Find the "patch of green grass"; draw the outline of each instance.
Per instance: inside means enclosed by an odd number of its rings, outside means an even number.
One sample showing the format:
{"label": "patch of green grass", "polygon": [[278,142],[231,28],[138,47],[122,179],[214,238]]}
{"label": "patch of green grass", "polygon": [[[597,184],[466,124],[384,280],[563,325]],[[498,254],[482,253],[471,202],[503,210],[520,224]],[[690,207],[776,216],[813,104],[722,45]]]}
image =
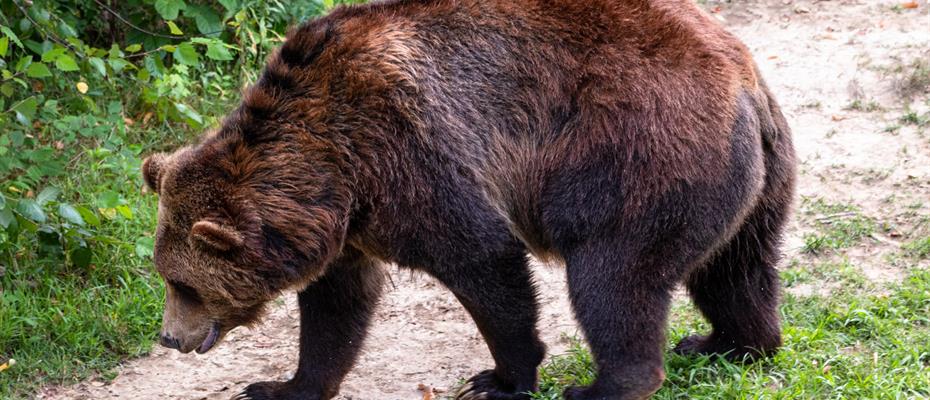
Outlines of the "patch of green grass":
{"label": "patch of green grass", "polygon": [[803,212],[808,215],[821,214],[827,215],[832,214],[857,211],[857,207],[851,204],[841,203],[835,203],[829,202],[822,198],[818,197],[808,197],[804,196],[801,200],[801,207]]}
{"label": "patch of green grass", "polygon": [[926,52],[923,56],[919,56],[909,63],[904,63],[895,68],[895,73],[894,86],[900,96],[905,99],[910,99],[921,94],[930,93],[930,62],[927,58],[930,54],[930,52]]}
{"label": "patch of green grass", "polygon": [[798,259],[792,259],[788,264],[788,266],[780,271],[780,275],[782,283],[785,287],[793,287],[802,284],[808,283],[814,280],[814,276],[808,267],[807,269]]}
{"label": "patch of green grass", "polygon": [[906,244],[904,247],[906,253],[911,256],[922,259],[930,258],[930,236],[924,238],[915,240],[911,242]]}
{"label": "patch of green grass", "polygon": [[930,123],[930,113],[926,113],[922,115],[912,110],[907,110],[905,114],[900,117],[899,121],[903,124],[907,125],[924,126]]}
{"label": "patch of green grass", "polygon": [[869,236],[875,231],[875,222],[869,218],[859,215],[854,215],[847,217],[837,218],[827,221],[818,221],[817,224],[819,233],[806,233],[803,238],[804,242],[803,252],[813,254],[818,254],[828,250],[833,250],[851,247],[858,243],[864,238]]}
{"label": "patch of green grass", "polygon": [[81,267],[64,261],[63,256],[50,253],[61,249],[37,249],[26,243],[8,258],[15,264],[6,266],[0,274],[0,360],[15,359],[16,364],[1,374],[0,398],[27,398],[33,390],[44,384],[84,378],[90,374],[114,368],[121,360],[147,353],[158,331],[163,293],[162,281],[154,276],[149,256],[136,249],[135,239],[153,230],[156,198],[141,194],[141,181],[138,177],[138,157],[133,154],[111,153],[101,158],[92,157],[82,158],[80,168],[73,169],[74,175],[55,183],[64,193],[86,198],[95,198],[105,193],[115,193],[131,212],[130,217],[116,213],[101,212],[101,223],[93,230],[94,250],[89,266]]}
{"label": "patch of green grass", "polygon": [[897,135],[902,127],[902,126],[898,124],[893,124],[895,125],[890,125],[885,127],[882,131],[884,133],[888,133],[893,135]]}
{"label": "patch of green grass", "polygon": [[[80,141],[73,144],[79,149],[65,167],[66,173],[46,178],[34,187],[56,187],[60,192],[56,202],[86,206],[95,218],[93,224],[86,216],[82,224],[58,224],[64,217],[50,213],[47,222],[39,225],[39,241],[23,235],[11,236],[6,230],[0,232],[0,301],[0,362],[13,358],[17,363],[0,374],[0,399],[31,398],[35,390],[44,385],[71,382],[100,372],[107,379],[120,361],[148,353],[159,331],[164,291],[162,281],[154,272],[151,257],[158,197],[143,193],[140,166],[144,154],[175,147],[199,133],[199,129],[180,124],[136,123],[135,127],[104,132],[99,141]],[[230,106],[231,99],[222,101],[204,100],[193,104],[209,113],[205,123],[212,126]],[[77,262],[65,245],[81,239],[90,250],[87,262]],[[11,184],[0,187],[0,196],[12,197]],[[15,181],[16,187],[29,187],[21,181]],[[61,226],[56,230],[43,231],[48,226]]]}
{"label": "patch of green grass", "polygon": [[803,236],[804,243],[803,252],[811,254],[819,254],[829,250],[833,250],[851,247],[858,243],[864,238],[869,236],[876,230],[876,224],[873,219],[860,214],[858,208],[849,204],[831,203],[819,198],[803,198],[802,203],[802,208],[805,214],[812,217],[812,223],[817,231],[813,233],[808,233]]}
{"label": "patch of green grass", "polygon": [[786,268],[780,271],[780,275],[783,285],[787,288],[797,287],[797,286],[816,282],[841,284],[844,290],[848,290],[865,288],[870,284],[859,268],[851,264],[849,260],[845,260],[838,262],[827,262],[812,264],[805,264],[797,260],[793,260]]}
{"label": "patch of green grass", "polygon": [[853,265],[847,260],[840,262],[831,262],[816,264],[812,269],[812,274],[816,280],[831,282],[837,282],[841,283],[846,287],[862,288],[867,282],[866,277],[862,274],[860,269]]}
{"label": "patch of green grass", "polygon": [[[842,291],[826,297],[797,297],[787,294],[782,305],[784,347],[772,358],[749,364],[735,363],[708,357],[683,357],[668,353],[665,363],[667,380],[654,399],[917,399],[930,397],[930,270],[916,270],[901,284],[893,288],[890,294],[864,296],[860,293]],[[541,390],[533,395],[533,399],[548,400],[560,399],[566,385],[590,383],[596,374],[590,355],[578,340],[567,354],[555,356],[541,369]],[[696,332],[706,332],[708,328],[693,309],[679,305],[684,311],[673,312],[669,347],[681,338]]]}
{"label": "patch of green grass", "polygon": [[576,337],[569,338],[571,343],[570,347],[566,353],[552,357],[548,362],[539,372],[540,385],[541,391],[533,395],[533,399],[561,399],[560,395],[564,387],[571,386],[586,386],[592,384],[596,377],[593,359],[590,353],[581,340]]}
{"label": "patch of green grass", "polygon": [[845,109],[848,110],[868,112],[881,111],[885,109],[877,102],[873,100],[869,101],[865,101],[858,99],[856,99],[846,106]]}

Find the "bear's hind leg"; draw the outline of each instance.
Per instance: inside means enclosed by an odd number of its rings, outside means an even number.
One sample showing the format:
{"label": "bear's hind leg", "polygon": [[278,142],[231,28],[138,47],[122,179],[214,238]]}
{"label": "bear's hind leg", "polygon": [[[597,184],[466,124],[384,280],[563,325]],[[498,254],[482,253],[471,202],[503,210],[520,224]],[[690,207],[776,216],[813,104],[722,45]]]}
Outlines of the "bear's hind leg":
{"label": "bear's hind leg", "polygon": [[331,264],[324,276],[300,292],[298,296],[301,317],[299,358],[297,371],[291,380],[284,382],[262,382],[251,384],[233,399],[240,400],[325,400],[336,396],[340,384],[353,365],[361,349],[371,317],[381,293],[384,276],[378,265],[356,251],[346,248],[340,259]]}
{"label": "bear's hind leg", "polygon": [[705,265],[695,268],[687,279],[687,287],[696,305],[713,326],[712,333],[706,336],[692,336],[685,338],[676,346],[675,351],[680,354],[719,354],[733,360],[773,353],[781,344],[781,336],[778,310],[779,292],[779,277],[775,267],[779,258],[778,246],[781,229],[784,224],[790,196],[784,200],[770,194],[757,206],[740,230],[722,250]]}
{"label": "bear's hind leg", "polygon": [[606,239],[599,243],[586,243],[566,254],[566,263],[569,294],[575,315],[583,331],[597,365],[598,378],[590,387],[570,387],[563,393],[566,400],[608,399],[613,400],[640,400],[648,397],[660,388],[664,380],[663,355],[666,319],[673,287],[676,280],[674,272],[678,268],[643,258],[637,250],[626,248],[615,240]]}

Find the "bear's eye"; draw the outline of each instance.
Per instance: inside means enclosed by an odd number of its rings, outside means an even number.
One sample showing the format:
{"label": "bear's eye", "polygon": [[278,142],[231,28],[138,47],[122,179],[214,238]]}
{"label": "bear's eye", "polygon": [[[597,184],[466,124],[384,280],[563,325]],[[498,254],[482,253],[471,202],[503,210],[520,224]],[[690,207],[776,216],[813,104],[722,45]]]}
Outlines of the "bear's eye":
{"label": "bear's eye", "polygon": [[185,284],[175,281],[167,281],[172,286],[174,290],[187,299],[199,302],[202,300],[199,295],[195,289]]}

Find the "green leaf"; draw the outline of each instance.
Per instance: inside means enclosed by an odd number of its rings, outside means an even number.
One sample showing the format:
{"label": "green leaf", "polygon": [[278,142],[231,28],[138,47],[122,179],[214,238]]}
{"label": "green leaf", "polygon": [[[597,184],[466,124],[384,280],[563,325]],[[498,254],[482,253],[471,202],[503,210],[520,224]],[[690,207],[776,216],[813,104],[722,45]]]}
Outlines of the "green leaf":
{"label": "green leaf", "polygon": [[59,206],[59,214],[61,217],[75,225],[84,226],[85,222],[80,213],[80,212],[71,205],[66,203],[60,203]]}
{"label": "green leaf", "polygon": [[182,103],[175,103],[175,108],[179,113],[193,122],[195,126],[199,126],[203,125],[203,119],[201,115],[191,108],[186,105]]}
{"label": "green leaf", "polygon": [[189,5],[185,11],[185,15],[192,17],[194,20],[198,30],[201,34],[209,36],[217,36],[223,31],[224,27],[221,19],[219,15],[217,15],[211,7],[202,5]]}
{"label": "green leaf", "polygon": [[154,6],[159,15],[166,20],[173,20],[177,18],[180,11],[186,9],[186,3],[182,0],[156,0]]}
{"label": "green leaf", "polygon": [[125,51],[132,53],[134,53],[139,51],[142,49],[142,45],[138,44],[134,44],[127,46],[125,49]]}
{"label": "green leaf", "polygon": [[135,252],[138,257],[143,259],[147,258],[152,257],[154,249],[154,239],[151,237],[139,237],[135,243]]}
{"label": "green leaf", "polygon": [[172,35],[176,35],[179,36],[184,34],[182,30],[172,21],[167,21],[167,24],[169,28],[169,30]]}
{"label": "green leaf", "polygon": [[36,62],[29,65],[26,69],[26,76],[32,78],[43,78],[52,76],[51,72],[45,64],[40,62]]}
{"label": "green leaf", "polygon": [[11,209],[7,208],[0,208],[0,227],[6,229],[15,221],[15,217]]}
{"label": "green leaf", "polygon": [[4,195],[0,194],[0,209],[1,209],[5,208],[6,204],[6,198]]}
{"label": "green leaf", "polygon": [[234,59],[229,51],[221,41],[215,40],[207,44],[207,49],[206,56],[211,59],[221,61],[226,61]]}
{"label": "green leaf", "polygon": [[74,59],[68,55],[64,54],[55,59],[55,64],[58,69],[67,72],[80,70],[78,66]]}
{"label": "green leaf", "polygon": [[128,206],[124,205],[121,205],[116,207],[116,209],[124,218],[129,219],[133,219],[133,214],[131,210]]}
{"label": "green leaf", "polygon": [[21,229],[28,232],[35,233],[38,231],[39,227],[36,223],[21,215],[16,215],[16,222]]}
{"label": "green leaf", "polygon": [[38,101],[34,95],[19,102],[10,108],[15,112],[18,120],[22,123],[28,125],[35,115],[38,104]]}
{"label": "green leaf", "polygon": [[110,66],[114,71],[116,73],[120,73],[124,69],[128,67],[132,68],[134,66],[126,60],[117,58],[118,59],[108,59],[107,61]]}
{"label": "green leaf", "polygon": [[9,45],[9,38],[7,37],[2,37],[4,38],[0,38],[0,56],[6,56],[7,54],[8,49]]}
{"label": "green leaf", "polygon": [[8,27],[4,25],[0,25],[0,32],[1,32],[8,38],[14,42],[18,47],[22,48],[24,47],[22,43],[19,39],[17,35]]}
{"label": "green leaf", "polygon": [[81,246],[72,250],[70,254],[70,259],[73,265],[80,268],[86,268],[90,265],[92,258],[92,252],[90,248]]}
{"label": "green leaf", "polygon": [[81,206],[76,206],[75,208],[80,215],[83,219],[85,221],[90,225],[95,227],[100,225],[101,222],[98,216],[91,210],[85,207]]}
{"label": "green leaf", "polygon": [[330,9],[334,7],[334,0],[322,0],[322,3],[325,9]]}
{"label": "green leaf", "polygon": [[197,51],[191,42],[185,42],[178,45],[174,53],[173,53],[176,60],[182,64],[190,66],[195,66],[199,64],[199,55]]}
{"label": "green leaf", "polygon": [[95,57],[88,58],[88,62],[100,75],[105,77],[107,75],[107,71],[106,66],[104,62],[101,58]]}
{"label": "green leaf", "polygon": [[66,48],[62,47],[55,47],[43,52],[41,56],[41,61],[46,62],[51,62],[55,61],[58,57],[62,56],[67,50]]}
{"label": "green leaf", "polygon": [[125,56],[124,55],[123,51],[121,51],[118,44],[117,43],[113,43],[107,53],[109,59],[120,59]]}
{"label": "green leaf", "polygon": [[40,206],[37,202],[31,199],[24,199],[19,202],[18,211],[26,218],[32,221],[39,223],[44,223],[47,219],[46,215]]}
{"label": "green leaf", "polygon": [[159,77],[164,76],[165,68],[162,62],[161,58],[157,58],[151,54],[146,56],[143,61],[143,65],[145,68],[152,76]]}
{"label": "green leaf", "polygon": [[113,191],[105,191],[98,196],[98,202],[97,206],[101,208],[114,208],[120,204],[120,195]]}
{"label": "green leaf", "polygon": [[79,36],[75,29],[65,22],[61,21],[58,26],[60,33],[64,36],[70,38],[75,38]]}
{"label": "green leaf", "polygon": [[218,1],[227,11],[231,12],[238,11],[240,7],[239,6],[239,1],[237,0],[218,0]]}
{"label": "green leaf", "polygon": [[55,200],[61,192],[61,189],[51,186],[45,188],[40,192],[36,198],[36,201],[40,206],[46,204],[47,202]]}
{"label": "green leaf", "polygon": [[31,56],[25,56],[20,58],[17,62],[15,66],[15,70],[19,72],[20,71],[24,71],[28,66],[32,64],[33,61]]}
{"label": "green leaf", "polygon": [[136,76],[136,79],[142,82],[147,82],[149,79],[151,75],[148,70],[144,69],[139,69]]}

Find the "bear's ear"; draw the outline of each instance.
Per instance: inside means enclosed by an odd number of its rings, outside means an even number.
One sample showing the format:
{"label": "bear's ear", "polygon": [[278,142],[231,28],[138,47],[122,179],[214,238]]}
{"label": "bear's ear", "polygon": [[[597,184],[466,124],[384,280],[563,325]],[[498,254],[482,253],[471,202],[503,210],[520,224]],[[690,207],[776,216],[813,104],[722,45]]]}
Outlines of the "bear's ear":
{"label": "bear's ear", "polygon": [[142,168],[143,177],[146,185],[149,189],[156,193],[159,193],[159,184],[163,168],[167,160],[167,155],[161,153],[155,154],[148,157],[143,161]]}
{"label": "bear's ear", "polygon": [[243,239],[241,233],[231,227],[227,226],[208,220],[202,220],[197,222],[192,226],[190,239],[195,242],[202,244],[219,251],[227,251],[243,246]]}

